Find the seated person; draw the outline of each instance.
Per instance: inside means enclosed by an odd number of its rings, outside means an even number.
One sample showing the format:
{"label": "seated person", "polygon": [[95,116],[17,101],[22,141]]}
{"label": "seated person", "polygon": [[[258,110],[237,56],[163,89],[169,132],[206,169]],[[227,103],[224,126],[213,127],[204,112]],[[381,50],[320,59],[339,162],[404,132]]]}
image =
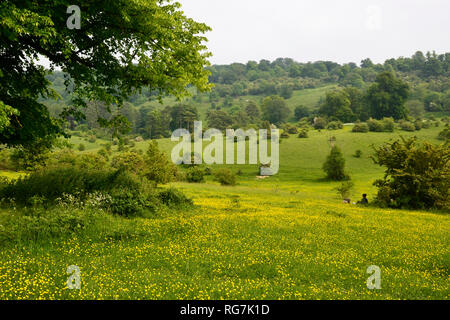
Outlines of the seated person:
{"label": "seated person", "polygon": [[368,203],[367,194],[363,194],[362,196],[363,198],[356,204],[360,204],[367,205]]}

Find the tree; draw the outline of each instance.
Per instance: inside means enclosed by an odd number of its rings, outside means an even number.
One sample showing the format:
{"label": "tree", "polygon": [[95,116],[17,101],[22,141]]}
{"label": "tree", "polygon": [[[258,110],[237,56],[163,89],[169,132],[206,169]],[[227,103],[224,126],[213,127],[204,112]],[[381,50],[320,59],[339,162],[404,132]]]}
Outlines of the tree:
{"label": "tree", "polygon": [[279,124],[285,122],[289,116],[291,111],[287,106],[285,101],[282,97],[278,96],[271,96],[265,98],[262,103],[263,119],[275,124]]}
{"label": "tree", "polygon": [[320,114],[329,117],[333,117],[343,122],[350,122],[354,120],[354,116],[352,111],[350,107],[350,101],[348,97],[344,91],[340,91],[334,90],[336,91],[327,92],[325,101],[320,108],[319,111]]}
{"label": "tree", "polygon": [[148,149],[144,157],[145,166],[143,170],[143,174],[148,180],[152,181],[156,184],[164,184],[173,181],[175,177],[177,170],[176,166],[168,160],[166,154],[158,149],[158,144],[155,140],[151,140]]}
{"label": "tree", "polygon": [[0,92],[1,110],[8,106],[18,111],[14,116],[10,116],[8,130],[0,131],[0,143],[13,146],[32,143],[40,139],[48,140],[62,133],[61,123],[52,118],[44,105],[37,98],[55,98],[59,95],[50,88],[46,70],[37,64],[38,56],[46,57],[50,62],[51,71],[58,67],[66,74],[65,85],[72,93],[73,100],[70,109],[66,109],[62,116],[74,115],[78,120],[83,118],[82,109],[88,101],[101,101],[107,106],[121,105],[126,98],[146,87],[162,95],[171,94],[181,97],[188,94],[187,87],[191,83],[200,90],[209,90],[208,77],[209,72],[204,68],[208,63],[207,58],[211,55],[205,50],[203,33],[211,29],[204,24],[198,23],[184,16],[179,4],[163,0],[149,0],[137,1],[121,0],[105,2],[97,0],[80,3],[81,15],[81,29],[69,29],[66,24],[68,17],[66,10],[72,4],[69,0],[28,1],[8,1],[0,1]]}
{"label": "tree", "polygon": [[381,205],[398,208],[449,208],[450,204],[449,198],[450,176],[450,150],[448,146],[442,145],[437,146],[429,143],[418,144],[416,138],[403,139],[381,145],[379,148],[374,147],[375,154],[372,158],[375,163],[386,168],[384,178],[379,180],[374,183],[378,188],[377,200]]}
{"label": "tree", "polygon": [[260,116],[260,111],[258,107],[254,101],[249,101],[245,109],[245,111],[250,119],[250,120],[253,124]]}
{"label": "tree", "polygon": [[323,170],[327,173],[327,178],[331,180],[340,181],[345,180],[349,178],[345,171],[345,160],[341,151],[337,146],[333,146],[331,151],[323,165]]}
{"label": "tree", "polygon": [[294,111],[294,115],[296,120],[299,120],[310,115],[310,112],[308,108],[303,105],[300,105],[296,107]]}
{"label": "tree", "polygon": [[406,103],[406,106],[408,110],[410,115],[417,118],[423,116],[424,112],[425,112],[424,105],[421,101],[417,100],[411,100]]}
{"label": "tree", "polygon": [[227,112],[220,110],[210,110],[207,115],[208,125],[210,128],[214,128],[219,130],[224,131],[227,129],[231,129],[231,127],[233,124],[233,118]]}
{"label": "tree", "polygon": [[180,104],[175,106],[170,109],[170,114],[171,118],[170,127],[171,130],[175,130],[181,128],[186,129],[192,132],[194,128],[194,121],[198,120],[198,112],[196,107],[184,104]]}
{"label": "tree", "polygon": [[407,114],[405,103],[408,97],[409,89],[408,84],[397,78],[395,76],[392,72],[383,72],[377,75],[376,82],[370,86],[367,92],[366,99],[370,109],[370,116],[376,119],[381,119],[384,117],[392,117],[397,120],[406,118]]}

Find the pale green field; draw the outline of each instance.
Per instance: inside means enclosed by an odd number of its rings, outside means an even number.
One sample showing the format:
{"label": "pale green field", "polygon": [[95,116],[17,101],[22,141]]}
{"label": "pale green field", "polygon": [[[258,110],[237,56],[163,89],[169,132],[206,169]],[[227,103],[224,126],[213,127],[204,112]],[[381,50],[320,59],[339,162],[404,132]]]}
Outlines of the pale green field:
{"label": "pale green field", "polygon": [[[257,165],[229,166],[234,172],[241,168],[243,175],[238,177],[238,187],[224,187],[208,178],[205,184],[173,183],[193,199],[196,207],[185,212],[170,213],[154,219],[129,219],[89,210],[64,209],[76,216],[89,217],[91,222],[73,236],[39,241],[0,245],[0,298],[5,299],[370,299],[449,299],[449,276],[450,254],[449,250],[450,220],[448,214],[422,211],[391,210],[343,204],[333,188],[339,184],[324,181],[321,166],[329,150],[328,138],[334,135],[346,158],[348,171],[356,185],[352,199],[359,200],[361,193],[367,192],[371,201],[377,192],[371,183],[382,176],[383,170],[369,160],[371,144],[379,144],[400,134],[434,142],[441,127],[412,132],[354,134],[347,128],[335,131],[310,132],[310,139],[299,139],[294,136],[282,141],[279,175],[263,180],[256,179]],[[66,269],[71,264],[81,268],[82,289],[78,291],[65,289]],[[381,268],[381,290],[370,290],[366,287],[367,269],[372,264]],[[10,209],[0,212],[0,229],[10,215],[20,214]],[[165,138],[159,142],[161,148],[169,153],[174,143]],[[358,149],[363,150],[363,157],[358,159],[351,156]],[[148,142],[142,142],[136,146],[144,150]]]}

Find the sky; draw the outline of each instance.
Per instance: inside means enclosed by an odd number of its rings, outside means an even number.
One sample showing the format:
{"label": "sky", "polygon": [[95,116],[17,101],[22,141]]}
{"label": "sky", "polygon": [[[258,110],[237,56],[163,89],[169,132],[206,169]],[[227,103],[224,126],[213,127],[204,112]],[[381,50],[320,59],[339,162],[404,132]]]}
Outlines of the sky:
{"label": "sky", "polygon": [[178,0],[182,5],[182,9],[187,16],[199,22],[204,22],[214,30],[206,34],[208,47],[213,56],[210,60],[213,64],[229,64],[235,62],[245,63],[251,60],[258,61],[262,59],[273,60],[280,57],[291,58],[299,62],[329,60],[341,63],[354,62],[359,64],[361,60],[370,57],[375,63],[381,63],[388,59],[403,56],[410,56],[419,50],[425,52],[434,50],[438,53],[450,52],[450,0],[227,0]]}

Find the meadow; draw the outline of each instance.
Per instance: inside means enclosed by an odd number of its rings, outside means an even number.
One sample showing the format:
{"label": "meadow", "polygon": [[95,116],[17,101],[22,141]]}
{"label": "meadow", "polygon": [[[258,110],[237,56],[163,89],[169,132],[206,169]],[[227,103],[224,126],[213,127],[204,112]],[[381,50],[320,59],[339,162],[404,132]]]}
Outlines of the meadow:
{"label": "meadow", "polygon": [[[450,218],[443,212],[395,210],[344,204],[334,189],[339,183],[326,181],[321,166],[330,149],[329,139],[334,136],[346,159],[346,168],[356,186],[351,197],[356,202],[366,192],[370,202],[377,193],[372,183],[383,175],[383,168],[376,166],[370,158],[372,146],[403,136],[416,136],[422,141],[440,142],[435,138],[442,128],[432,128],[410,133],[401,131],[390,133],[353,133],[349,125],[340,130],[310,131],[308,139],[300,139],[294,134],[280,144],[280,170],[278,175],[265,179],[257,179],[258,165],[243,165],[225,166],[239,173],[237,186],[221,186],[210,177],[202,184],[177,182],[165,187],[176,187],[193,199],[195,207],[181,211],[162,212],[157,218],[124,218],[93,209],[66,207],[34,212],[43,218],[58,214],[65,214],[89,223],[82,225],[70,235],[6,241],[0,237],[0,299],[448,299],[450,291],[449,268],[450,261],[449,242]],[[81,268],[82,290],[66,289],[66,268],[75,264]],[[381,268],[381,290],[369,290],[366,285],[367,269],[371,264]],[[11,208],[0,210],[0,236],[8,232],[8,222],[11,216],[24,214]],[[158,144],[168,154],[175,143],[163,138]],[[99,149],[104,141],[98,140],[91,144],[86,143],[88,153]],[[136,148],[145,150],[148,141],[136,143]],[[362,158],[352,157],[356,150],[362,150]],[[73,137],[72,143],[80,143],[80,137]]]}

